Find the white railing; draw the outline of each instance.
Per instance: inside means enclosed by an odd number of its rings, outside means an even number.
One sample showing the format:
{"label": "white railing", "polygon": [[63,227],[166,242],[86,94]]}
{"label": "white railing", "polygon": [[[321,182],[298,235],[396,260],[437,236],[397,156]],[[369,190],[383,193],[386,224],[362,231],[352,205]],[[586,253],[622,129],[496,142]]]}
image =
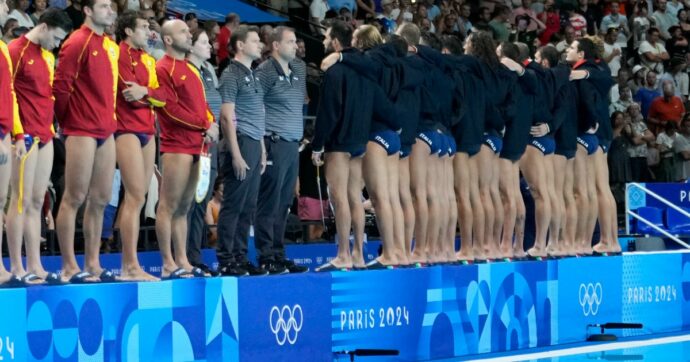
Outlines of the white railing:
{"label": "white railing", "polygon": [[[677,237],[666,230],[656,225],[652,222],[641,216],[629,208],[628,199],[628,193],[630,188],[636,188],[669,207],[677,211],[681,214],[690,219],[690,213],[681,208],[659,195],[638,183],[626,183],[625,197],[626,203],[625,202],[626,214],[638,220],[638,222],[642,222],[657,231],[664,236],[685,247],[686,248],[690,249],[690,245],[689,245]],[[626,233],[631,234],[629,218],[626,216],[625,220],[626,222]]]}

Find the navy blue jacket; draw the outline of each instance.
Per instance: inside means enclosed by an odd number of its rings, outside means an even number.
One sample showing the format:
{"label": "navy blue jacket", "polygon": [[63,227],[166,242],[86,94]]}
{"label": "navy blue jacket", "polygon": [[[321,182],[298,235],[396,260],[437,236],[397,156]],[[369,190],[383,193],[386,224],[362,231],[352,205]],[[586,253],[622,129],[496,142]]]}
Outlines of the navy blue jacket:
{"label": "navy blue jacket", "polygon": [[[334,64],[324,75],[321,87],[320,102],[317,113],[314,137],[312,143],[313,149],[319,151],[325,147],[361,146],[368,142],[372,119],[376,116],[392,125],[391,129],[399,129],[398,112],[378,85],[352,68],[342,64]],[[353,49],[347,49],[342,52],[345,54],[358,52]]]}
{"label": "navy blue jacket", "polygon": [[606,65],[601,66],[592,61],[587,61],[583,63],[574,65],[572,69],[585,70],[589,73],[588,78],[577,81],[579,120],[578,132],[584,132],[593,127],[599,124],[599,129],[597,132],[598,138],[611,141],[612,137],[612,126],[611,128],[608,112],[608,94],[614,82]]}
{"label": "navy blue jacket", "polygon": [[518,77],[517,82],[518,86],[514,88],[513,97],[520,108],[512,118],[506,119],[505,126],[505,131],[503,139],[503,147],[499,157],[513,161],[518,161],[523,154],[530,138],[530,129],[537,119],[543,119],[539,112],[543,112],[544,107],[543,86],[534,70],[526,68],[524,73]]}

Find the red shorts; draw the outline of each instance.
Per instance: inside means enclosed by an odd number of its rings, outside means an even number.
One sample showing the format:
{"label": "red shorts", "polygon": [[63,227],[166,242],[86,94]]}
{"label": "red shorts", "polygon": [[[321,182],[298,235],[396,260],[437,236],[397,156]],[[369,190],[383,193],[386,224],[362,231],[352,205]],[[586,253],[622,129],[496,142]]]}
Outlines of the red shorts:
{"label": "red shorts", "polygon": [[328,200],[319,200],[314,198],[306,197],[299,197],[298,202],[298,215],[301,221],[320,221],[322,218],[321,208],[323,211],[323,218],[330,218],[330,210]]}

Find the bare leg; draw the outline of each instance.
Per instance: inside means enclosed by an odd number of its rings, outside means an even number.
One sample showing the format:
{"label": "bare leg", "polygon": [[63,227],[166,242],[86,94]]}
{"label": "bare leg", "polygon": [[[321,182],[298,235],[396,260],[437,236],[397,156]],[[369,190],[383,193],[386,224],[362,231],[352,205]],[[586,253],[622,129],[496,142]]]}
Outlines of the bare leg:
{"label": "bare leg", "polygon": [[47,188],[50,181],[54,155],[53,145],[52,141],[33,152],[37,152],[37,161],[35,167],[32,196],[30,200],[26,203],[24,229],[25,250],[26,250],[27,271],[45,279],[48,274],[42,266],[40,256],[40,244],[41,238],[40,234],[41,226],[42,209]]}
{"label": "bare leg", "polygon": [[428,160],[429,164],[429,168],[427,174],[427,202],[429,209],[429,219],[428,219],[426,251],[429,262],[437,263],[443,261],[440,254],[440,247],[439,240],[441,228],[443,224],[441,215],[444,202],[440,198],[440,193],[439,184],[441,180],[442,172],[442,159],[435,155],[431,155]]}
{"label": "bare leg", "polygon": [[499,159],[500,167],[499,188],[502,196],[504,217],[502,235],[500,246],[500,253],[503,258],[513,258],[513,236],[515,228],[517,214],[516,197],[515,193],[516,188],[515,183],[519,189],[519,180],[515,179],[514,174],[513,161],[506,159]]}
{"label": "bare leg", "polygon": [[393,215],[393,233],[394,241],[393,245],[394,255],[399,265],[409,265],[409,259],[405,249],[405,217],[401,202],[400,187],[401,182],[400,177],[399,155],[397,153],[388,157],[386,162],[387,166],[388,183],[388,187],[391,207]]}
{"label": "bare leg", "polygon": [[565,226],[561,229],[565,232],[563,237],[564,245],[567,255],[577,255],[576,235],[578,226],[578,219],[581,217],[578,213],[578,205],[575,199],[574,192],[574,179],[575,159],[573,158],[565,161],[565,178],[563,186],[563,198],[566,212],[565,217]]}
{"label": "bare leg", "polygon": [[529,185],[531,194],[535,203],[535,222],[536,226],[535,239],[535,245],[527,252],[530,256],[539,257],[546,257],[546,239],[551,217],[551,204],[548,193],[547,188],[544,167],[544,160],[543,153],[535,147],[528,146],[523,156],[520,161],[520,168]]}
{"label": "bare leg", "polygon": [[485,260],[486,258],[485,254],[482,248],[482,242],[485,236],[485,214],[489,211],[485,210],[485,206],[481,197],[479,186],[479,168],[480,160],[477,154],[469,158],[469,185],[472,219],[472,242],[471,240],[472,250],[471,255],[474,255],[474,258],[478,260]]}
{"label": "bare leg", "polygon": [[490,242],[492,243],[490,247],[491,253],[490,258],[495,259],[501,258],[500,246],[501,234],[503,228],[504,220],[503,204],[499,187],[500,171],[500,167],[499,156],[495,154],[492,159],[491,168],[492,166],[491,189],[491,197],[495,213],[494,219],[493,230],[488,230],[491,234]]}
{"label": "bare leg", "polygon": [[399,180],[400,184],[399,190],[400,194],[400,201],[404,216],[404,256],[403,260],[406,260],[408,265],[410,261],[412,246],[412,240],[414,236],[415,224],[415,211],[410,188],[410,168],[409,164],[410,158],[406,157],[405,159],[401,159],[399,163],[400,176]]}
{"label": "bare leg", "polygon": [[377,259],[381,264],[388,265],[396,265],[398,262],[395,256],[394,222],[393,217],[393,211],[391,207],[387,164],[388,158],[387,151],[377,143],[368,141],[367,150],[362,163],[364,180],[373,206],[376,211],[376,220],[380,235],[382,239],[383,250],[382,255]]}
{"label": "bare leg", "polygon": [[524,235],[526,215],[526,209],[520,188],[520,177],[519,164],[515,163],[513,166],[512,177],[518,181],[514,183],[515,190],[514,191],[516,203],[516,218],[514,242],[513,253],[515,258],[525,258],[527,254],[524,249]]}
{"label": "bare leg", "polygon": [[[11,145],[11,136],[6,135],[5,138],[0,140],[8,151],[7,160],[4,164],[0,164],[0,225],[3,225],[4,213],[3,211],[6,203],[12,169],[12,159],[13,157]],[[3,263],[0,261],[0,284],[7,282],[12,276],[5,268]],[[0,231],[0,254],[1,256],[2,241],[3,233]]]}
{"label": "bare leg", "polygon": [[336,258],[330,262],[338,268],[352,268],[352,260],[349,239],[352,223],[348,196],[349,164],[349,154],[342,152],[331,152],[325,154],[325,173],[327,182],[329,186],[329,200],[333,204],[335,213],[336,229],[338,237],[338,249]]}
{"label": "bare leg", "polygon": [[483,259],[492,258],[494,251],[492,248],[494,244],[492,240],[496,213],[494,206],[494,201],[492,197],[492,191],[493,163],[495,155],[491,148],[486,145],[482,145],[477,157],[479,181],[479,193],[484,212],[484,234],[480,235],[475,232],[477,238],[483,235],[484,239],[478,239],[480,248],[476,255],[477,259]]}
{"label": "bare leg", "polygon": [[[188,181],[192,167],[192,158],[190,155],[167,153],[161,157],[162,171],[162,179],[161,183],[159,203],[156,214],[156,232],[163,263],[163,268],[161,272],[161,277],[165,278],[182,266],[178,264],[173,256],[172,243],[176,233],[174,222],[179,219],[178,212],[180,208],[182,200],[187,188]],[[177,248],[177,240],[174,246]]]}
{"label": "bare leg", "polygon": [[547,248],[547,254],[558,256],[563,255],[562,246],[559,245],[562,218],[564,206],[562,204],[562,194],[558,194],[556,191],[555,158],[556,156],[552,154],[544,157],[544,167],[546,178],[547,191],[551,202],[551,216],[549,230],[549,244]]}
{"label": "bare leg", "polygon": [[448,214],[446,218],[447,222],[445,229],[444,238],[441,240],[444,246],[445,252],[445,256],[444,261],[449,262],[453,262],[457,260],[455,253],[455,242],[457,231],[458,212],[457,205],[457,199],[454,188],[454,174],[453,165],[455,156],[445,158],[443,167],[444,171],[444,189],[447,199],[446,209]]}
{"label": "bare leg", "polygon": [[[22,250],[24,231],[24,226],[31,215],[29,210],[33,195],[33,188],[38,157],[36,146],[25,155],[23,175],[20,181],[20,172],[21,159],[13,157],[7,162],[12,162],[11,185],[11,196],[10,205],[7,211],[6,230],[10,261],[10,272],[16,276],[22,277],[28,273],[24,269],[22,257]],[[21,202],[19,198],[20,191],[23,192]],[[20,202],[23,211],[19,214]]]}
{"label": "bare leg", "polygon": [[[65,177],[65,188],[56,220],[56,229],[59,241],[62,264],[61,277],[63,281],[67,281],[81,271],[75,257],[74,244],[77,211],[85,201],[90,187],[96,156],[96,140],[89,137],[69,136],[65,142],[66,154]],[[97,281],[99,278],[89,278],[88,281]],[[112,170],[111,177],[107,184],[112,184]],[[100,235],[98,235],[99,240],[100,244]]]}
{"label": "bare leg", "polygon": [[427,191],[427,177],[430,148],[425,142],[418,140],[413,146],[410,158],[410,173],[411,187],[416,218],[415,227],[415,242],[413,251],[411,257],[411,262],[416,263],[426,263],[428,258],[427,251],[427,231],[429,219],[429,213]]}
{"label": "bare leg", "polygon": [[473,252],[473,210],[470,192],[471,188],[470,184],[471,176],[470,159],[467,153],[458,152],[453,161],[454,185],[457,198],[458,217],[458,222],[460,226],[461,244],[460,249],[456,255],[457,259],[461,261],[470,261],[474,259]]}
{"label": "bare leg", "polygon": [[123,134],[116,139],[117,161],[119,166],[125,191],[124,199],[119,214],[119,225],[122,241],[122,266],[121,279],[135,281],[153,281],[158,279],[147,273],[142,269],[138,261],[137,251],[140,223],[140,212],[146,200],[145,198],[152,175],[155,155],[155,142],[150,142],[142,149],[138,138],[133,134]]}
{"label": "bare leg", "polygon": [[620,246],[617,240],[617,214],[615,200],[613,197],[609,183],[609,174],[606,156],[600,147],[594,155],[595,159],[596,184],[596,188],[599,205],[599,217],[601,238],[600,243],[594,246],[594,250],[598,252],[620,252]]}
{"label": "bare leg", "polygon": [[348,201],[352,220],[352,226],[354,237],[354,244],[352,250],[352,262],[354,267],[365,267],[365,263],[363,253],[363,244],[365,224],[365,214],[362,199],[362,191],[364,184],[362,176],[362,165],[363,161],[361,157],[350,158],[349,163],[349,175],[347,186]]}
{"label": "bare leg", "polygon": [[[174,248],[175,261],[178,266],[183,268],[190,273],[194,268],[189,261],[187,255],[187,238],[188,234],[187,223],[187,216],[195,195],[199,174],[200,162],[191,163],[188,173],[184,178],[187,182],[179,202],[177,210],[174,212],[172,220],[172,240]],[[193,162],[192,156],[188,155],[179,155],[188,158]]]}

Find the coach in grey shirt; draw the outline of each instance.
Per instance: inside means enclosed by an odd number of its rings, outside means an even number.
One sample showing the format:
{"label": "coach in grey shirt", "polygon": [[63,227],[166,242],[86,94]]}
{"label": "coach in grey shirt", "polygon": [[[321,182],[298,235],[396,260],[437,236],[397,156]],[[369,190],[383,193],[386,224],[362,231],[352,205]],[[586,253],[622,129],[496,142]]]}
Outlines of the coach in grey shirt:
{"label": "coach in grey shirt", "polygon": [[224,177],[224,193],[218,220],[218,248],[217,253],[221,274],[230,276],[267,275],[267,271],[250,263],[247,257],[249,231],[256,208],[258,191],[262,173],[266,165],[263,138],[265,134],[265,117],[263,89],[259,79],[251,69],[252,62],[260,58],[262,46],[259,37],[259,29],[254,26],[241,25],[231,34],[230,45],[236,54],[222,74],[219,89],[222,98],[221,119],[228,154],[224,157],[221,173]]}
{"label": "coach in grey shirt", "polygon": [[267,164],[266,171],[261,178],[255,227],[255,240],[258,253],[259,264],[271,274],[282,274],[290,272],[306,272],[307,268],[296,265],[285,258],[283,243],[288,210],[294,198],[294,191],[299,168],[298,162],[299,158],[298,146],[303,134],[303,107],[305,84],[305,79],[293,70],[292,62],[295,58],[297,48],[295,32],[291,28],[280,26],[274,29],[270,35],[272,55],[257,68],[257,74],[263,87],[266,113],[266,134],[264,141],[267,154]]}

